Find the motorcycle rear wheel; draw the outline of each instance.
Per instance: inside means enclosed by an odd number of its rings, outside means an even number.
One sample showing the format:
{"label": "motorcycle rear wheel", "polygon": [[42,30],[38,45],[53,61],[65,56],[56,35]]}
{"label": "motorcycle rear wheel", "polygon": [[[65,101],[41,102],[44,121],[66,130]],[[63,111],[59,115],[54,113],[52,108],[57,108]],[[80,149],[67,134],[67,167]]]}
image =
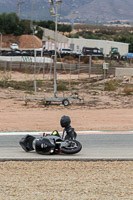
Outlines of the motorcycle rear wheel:
{"label": "motorcycle rear wheel", "polygon": [[61,152],[67,154],[74,154],[79,152],[80,150],[81,152],[82,147],[81,143],[76,140],[70,140],[68,141],[69,145],[67,146],[62,146],[61,148]]}

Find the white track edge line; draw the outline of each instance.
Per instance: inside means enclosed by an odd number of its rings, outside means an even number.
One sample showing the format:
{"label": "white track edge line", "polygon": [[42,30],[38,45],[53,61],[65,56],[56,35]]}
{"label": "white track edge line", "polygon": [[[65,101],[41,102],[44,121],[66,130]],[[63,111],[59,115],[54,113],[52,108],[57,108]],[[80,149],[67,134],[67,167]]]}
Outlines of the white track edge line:
{"label": "white track edge line", "polygon": [[[133,131],[124,131],[120,130],[122,131],[76,131],[77,134],[133,134]],[[35,135],[42,135],[44,132],[43,131],[29,132],[17,132],[13,131],[15,132],[0,132],[0,136],[6,136],[15,135],[13,136],[18,135],[28,135],[26,134]],[[51,134],[52,132],[53,131],[49,132],[51,131],[47,131],[44,133],[48,134]],[[62,134],[62,132],[58,132],[61,134]]]}

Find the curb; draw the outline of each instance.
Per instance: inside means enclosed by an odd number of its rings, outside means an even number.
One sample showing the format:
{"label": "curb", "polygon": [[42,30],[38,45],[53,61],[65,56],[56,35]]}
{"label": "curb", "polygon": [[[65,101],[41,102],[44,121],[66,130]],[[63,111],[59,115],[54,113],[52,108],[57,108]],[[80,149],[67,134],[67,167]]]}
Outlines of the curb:
{"label": "curb", "polygon": [[38,161],[71,161],[71,162],[75,161],[79,162],[77,161],[82,162],[80,161],[85,162],[101,162],[99,161],[106,162],[116,162],[116,161],[120,162],[124,162],[133,161],[133,158],[71,158],[73,159],[67,158],[68,159],[64,158],[0,158],[0,162],[13,161],[27,162]]}
{"label": "curb", "polygon": [[[133,134],[133,130],[122,130],[118,131],[120,130],[116,131],[92,131],[88,130],[90,131],[76,131],[77,134]],[[28,131],[26,132],[0,132],[0,136],[6,136],[15,135],[13,136],[18,135],[25,135],[29,134],[34,135],[43,135],[44,132],[43,131],[38,131],[32,132]],[[47,131],[44,133],[49,134],[53,133],[51,132],[53,131],[49,132],[51,131]],[[63,133],[59,131],[60,135],[61,134]]]}

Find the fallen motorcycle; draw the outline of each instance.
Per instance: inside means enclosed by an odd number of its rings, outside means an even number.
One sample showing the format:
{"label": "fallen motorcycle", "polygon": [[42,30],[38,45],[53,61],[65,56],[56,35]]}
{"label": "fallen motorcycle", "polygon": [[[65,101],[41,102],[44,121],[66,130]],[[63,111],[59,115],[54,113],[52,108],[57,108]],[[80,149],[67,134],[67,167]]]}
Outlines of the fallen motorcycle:
{"label": "fallen motorcycle", "polygon": [[44,154],[42,155],[49,154],[57,154],[61,153],[68,154],[73,154],[77,153],[81,151],[82,147],[81,143],[74,139],[62,139],[60,135],[56,132],[57,133],[53,132],[53,134],[43,134],[43,136],[37,138],[31,135],[27,135],[20,140],[19,143],[23,149],[27,152],[34,151],[38,153],[39,154]]}

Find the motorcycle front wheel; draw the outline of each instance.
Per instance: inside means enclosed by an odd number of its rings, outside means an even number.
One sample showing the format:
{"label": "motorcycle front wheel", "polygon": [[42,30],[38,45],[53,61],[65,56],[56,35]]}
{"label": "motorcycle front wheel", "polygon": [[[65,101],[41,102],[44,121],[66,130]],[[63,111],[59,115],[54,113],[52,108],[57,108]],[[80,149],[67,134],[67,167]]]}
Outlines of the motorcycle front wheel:
{"label": "motorcycle front wheel", "polygon": [[81,152],[82,147],[81,143],[76,140],[69,140],[68,139],[67,144],[66,146],[62,146],[61,148],[61,152],[67,154],[74,154],[79,152],[80,150]]}

